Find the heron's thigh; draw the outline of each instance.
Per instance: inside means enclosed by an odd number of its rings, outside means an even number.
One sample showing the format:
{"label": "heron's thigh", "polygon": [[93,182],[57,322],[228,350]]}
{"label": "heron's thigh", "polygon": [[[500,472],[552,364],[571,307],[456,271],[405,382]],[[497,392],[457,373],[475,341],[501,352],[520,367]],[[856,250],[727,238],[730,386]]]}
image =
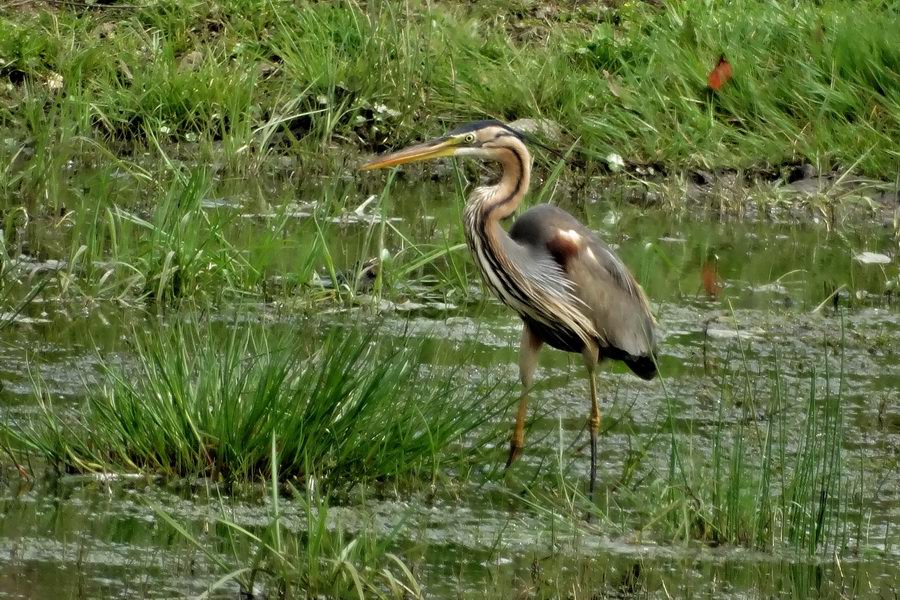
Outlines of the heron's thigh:
{"label": "heron's thigh", "polygon": [[521,337],[519,360],[520,378],[523,385],[526,389],[531,388],[533,381],[533,376],[537,366],[540,350],[543,345],[543,341],[539,338],[527,324],[523,324],[522,339]]}

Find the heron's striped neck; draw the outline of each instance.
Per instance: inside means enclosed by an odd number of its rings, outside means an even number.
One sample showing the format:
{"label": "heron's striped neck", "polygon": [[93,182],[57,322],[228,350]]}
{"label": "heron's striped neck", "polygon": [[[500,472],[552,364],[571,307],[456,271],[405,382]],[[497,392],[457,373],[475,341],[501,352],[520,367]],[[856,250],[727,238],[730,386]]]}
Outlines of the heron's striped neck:
{"label": "heron's striped neck", "polygon": [[464,217],[467,243],[486,283],[501,301],[520,313],[528,309],[527,296],[518,281],[516,266],[507,260],[502,244],[512,242],[505,230],[500,226],[500,221],[514,212],[527,192],[530,180],[531,156],[524,144],[511,136],[503,140],[506,144],[501,148],[492,148],[486,157],[500,163],[502,167],[501,179],[494,185],[478,187],[471,194],[466,205]]}
{"label": "heron's striped neck", "polygon": [[500,225],[500,221],[509,216],[516,210],[528,189],[530,178],[531,157],[524,145],[517,138],[514,143],[493,150],[489,157],[501,163],[503,170],[500,181],[495,185],[476,188],[468,200],[464,215],[467,244],[475,259],[484,280],[498,299],[521,315],[526,316],[551,328],[573,333],[588,344],[596,335],[592,322],[576,308],[578,302],[569,289],[548,290],[535,283],[521,271],[508,252],[517,244]]}
{"label": "heron's striped neck", "polygon": [[502,168],[500,180],[494,185],[476,188],[468,200],[466,212],[473,213],[472,217],[483,221],[496,223],[514,213],[530,186],[531,156],[526,146],[517,138],[511,134],[502,135],[504,145],[500,147],[492,147],[486,144],[482,149],[482,156],[500,163]]}

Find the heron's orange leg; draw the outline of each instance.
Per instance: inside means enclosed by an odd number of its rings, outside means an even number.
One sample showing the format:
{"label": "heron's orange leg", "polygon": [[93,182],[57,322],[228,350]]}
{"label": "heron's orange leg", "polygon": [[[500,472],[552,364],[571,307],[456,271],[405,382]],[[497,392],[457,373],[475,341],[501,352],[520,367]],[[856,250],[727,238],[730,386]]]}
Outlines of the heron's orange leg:
{"label": "heron's orange leg", "polygon": [[523,388],[519,404],[515,426],[511,440],[508,459],[506,464],[507,468],[516,460],[524,447],[524,425],[526,413],[528,394],[533,383],[533,375],[536,368],[540,350],[543,343],[531,330],[528,326],[524,324],[521,342],[519,360],[520,377]]}

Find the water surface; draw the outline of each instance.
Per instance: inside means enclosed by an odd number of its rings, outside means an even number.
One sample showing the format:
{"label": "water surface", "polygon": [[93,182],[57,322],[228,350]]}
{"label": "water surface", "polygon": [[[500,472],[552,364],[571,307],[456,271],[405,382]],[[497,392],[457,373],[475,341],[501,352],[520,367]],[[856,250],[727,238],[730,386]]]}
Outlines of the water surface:
{"label": "water surface", "polygon": [[[889,597],[900,575],[900,352],[896,262],[870,265],[857,259],[862,251],[891,254],[894,233],[882,222],[847,224],[836,233],[816,222],[729,221],[702,214],[676,216],[653,208],[583,199],[567,206],[615,247],[645,287],[660,322],[662,381],[642,382],[616,364],[602,372],[603,420],[600,475],[607,519],[589,525],[557,515],[552,504],[560,476],[577,486],[586,480],[589,462],[585,426],[590,404],[580,358],[549,349],[542,354],[525,454],[505,476],[496,468],[504,459],[506,437],[496,439],[496,463],[479,465],[471,478],[430,491],[372,492],[363,500],[349,500],[329,512],[334,527],[387,534],[405,520],[394,549],[413,567],[428,597],[555,595],[561,582],[576,580],[598,597],[713,595],[717,597]],[[104,300],[75,304],[40,298],[0,334],[0,407],[4,419],[21,419],[37,410],[31,379],[40,378],[57,410],[78,412],[86,386],[99,380],[101,360],[134,361],[128,341],[133,332],[168,327],[177,320],[214,317],[226,329],[253,322],[274,331],[299,326],[318,336],[329,323],[378,322],[384,339],[409,335],[436,341],[430,364],[465,364],[471,381],[508,379],[514,387],[520,321],[484,293],[462,249],[452,253],[465,268],[447,285],[452,261],[440,260],[399,279],[384,265],[385,287],[377,300],[361,289],[352,302],[324,301],[313,309],[296,299],[316,289],[298,260],[323,224],[314,222],[319,188],[296,190],[274,181],[249,189],[224,181],[202,207],[225,225],[226,238],[249,252],[274,219],[284,224],[283,245],[272,249],[265,276],[273,283],[294,280],[269,299],[228,300],[212,311],[125,307]],[[0,494],[0,598],[167,597],[198,594],[222,574],[147,507],[155,504],[196,529],[212,528],[221,503],[237,523],[254,528],[268,522],[264,493],[229,496],[205,483],[56,476],[36,464],[34,482],[7,471]],[[811,395],[840,395],[842,470],[849,489],[839,517],[853,524],[834,549],[809,556],[787,548],[749,549],[734,544],[712,545],[635,529],[660,507],[638,505],[639,489],[663,489],[674,438],[698,472],[708,469],[717,436],[731,442],[739,429],[751,443],[773,418],[783,425],[786,452],[797,453]],[[385,247],[394,256],[413,251],[406,242],[453,245],[460,241],[460,202],[445,182],[415,184],[399,181],[382,203],[348,186],[325,225],[337,269],[350,271]],[[39,266],[65,259],[72,232],[65,227],[31,232],[29,252]],[[648,450],[630,490],[614,486],[639,448]],[[518,499],[525,489],[541,489],[547,510],[533,508]],[[303,508],[285,499],[288,526],[304,529]],[[222,598],[238,596],[233,585],[219,592]],[[326,276],[325,264],[312,264],[315,274]],[[773,413],[776,384],[782,401]]]}

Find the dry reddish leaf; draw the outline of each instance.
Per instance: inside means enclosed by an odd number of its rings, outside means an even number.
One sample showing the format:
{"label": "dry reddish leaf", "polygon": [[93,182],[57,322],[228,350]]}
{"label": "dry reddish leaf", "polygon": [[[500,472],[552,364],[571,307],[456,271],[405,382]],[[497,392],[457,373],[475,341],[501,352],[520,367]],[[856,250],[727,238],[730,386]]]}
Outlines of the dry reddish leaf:
{"label": "dry reddish leaf", "polygon": [[733,70],[729,62],[725,59],[724,55],[721,55],[716,65],[709,74],[707,80],[709,88],[717,92],[732,76]]}

